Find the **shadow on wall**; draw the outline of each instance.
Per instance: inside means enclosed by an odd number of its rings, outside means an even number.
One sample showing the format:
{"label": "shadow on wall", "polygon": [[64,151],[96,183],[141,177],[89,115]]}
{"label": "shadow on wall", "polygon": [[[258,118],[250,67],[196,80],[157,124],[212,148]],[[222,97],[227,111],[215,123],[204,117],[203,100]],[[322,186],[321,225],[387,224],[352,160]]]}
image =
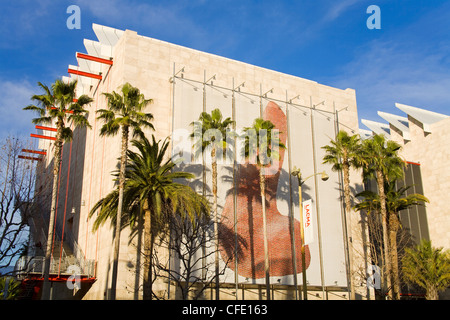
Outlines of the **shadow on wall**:
{"label": "shadow on wall", "polygon": [[72,248],[72,253],[75,254],[77,249],[74,242],[78,243],[81,207],[85,205],[82,198],[83,184],[85,161],[87,128],[76,128],[73,133],[73,138],[72,142],[66,142],[63,147],[63,157],[61,167],[61,176],[59,180],[58,219],[58,225],[64,228],[64,242]]}

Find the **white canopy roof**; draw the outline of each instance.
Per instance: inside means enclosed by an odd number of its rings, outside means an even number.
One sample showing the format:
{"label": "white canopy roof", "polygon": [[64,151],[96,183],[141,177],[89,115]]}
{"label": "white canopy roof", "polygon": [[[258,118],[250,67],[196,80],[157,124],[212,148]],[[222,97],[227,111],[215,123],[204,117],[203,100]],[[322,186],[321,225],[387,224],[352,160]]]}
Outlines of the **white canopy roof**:
{"label": "white canopy roof", "polygon": [[373,131],[363,129],[359,129],[359,134],[361,139],[364,140],[368,139],[373,135],[372,132]]}
{"label": "white canopy roof", "polygon": [[423,128],[426,133],[431,133],[431,125],[435,123],[445,119],[449,117],[449,116],[431,111],[398,103],[395,103],[395,106],[404,112],[409,115],[423,124]]}
{"label": "white canopy roof", "polygon": [[[110,59],[112,56],[114,47],[125,31],[93,23],[92,27],[98,41],[86,39],[83,42],[87,52],[87,54],[93,56],[105,59]],[[69,65],[69,68],[86,72],[97,74],[102,71],[102,64],[99,62],[88,60],[81,58],[77,58],[78,66]],[[79,76],[71,74],[69,79],[77,79],[79,87],[78,94],[88,93],[91,86],[95,85],[99,81],[88,77]]]}
{"label": "white canopy roof", "polygon": [[390,138],[390,129],[389,125],[382,123],[364,119],[361,119],[361,122],[373,132],[376,134],[382,134],[386,136],[388,138]]}
{"label": "white canopy roof", "polygon": [[409,127],[409,123],[407,118],[405,117],[400,116],[388,113],[378,111],[378,115],[387,121],[393,126],[402,132],[402,135],[405,140],[410,140]]}

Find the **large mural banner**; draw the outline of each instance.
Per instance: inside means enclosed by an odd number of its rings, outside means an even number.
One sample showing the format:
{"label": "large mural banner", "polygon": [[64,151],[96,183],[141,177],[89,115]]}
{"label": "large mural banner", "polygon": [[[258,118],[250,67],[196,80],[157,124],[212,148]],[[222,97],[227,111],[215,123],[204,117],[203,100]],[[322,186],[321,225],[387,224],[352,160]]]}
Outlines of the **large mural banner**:
{"label": "large mural banner", "polygon": [[[300,227],[300,210],[297,178],[290,175],[294,166],[301,168],[303,177],[311,176],[302,186],[302,199],[309,203],[312,222],[305,250],[308,285],[320,286],[347,286],[339,175],[331,171],[329,166],[322,164],[323,151],[320,147],[329,143],[335,136],[335,120],[332,114],[268,99],[258,96],[216,87],[176,77],[174,85],[173,118],[173,156],[183,161],[179,168],[196,174],[202,186],[195,184],[197,192],[204,192],[212,200],[211,159],[206,152],[204,157],[194,158],[192,154],[191,123],[197,120],[202,111],[210,112],[219,107],[224,117],[232,117],[235,121],[237,131],[242,133],[243,128],[252,126],[254,119],[261,117],[272,122],[279,133],[279,139],[287,148],[279,148],[279,157],[265,173],[265,199],[261,199],[259,168],[255,163],[245,159],[240,152],[242,141],[237,141],[235,161],[224,158],[218,161],[218,197],[220,252],[220,263],[225,272],[220,278],[220,282],[265,284],[265,261],[262,201],[265,202],[270,279],[272,283],[290,285],[302,283],[302,269]],[[326,170],[330,178],[326,183],[312,174]],[[214,255],[208,255],[207,259],[214,259]],[[215,263],[205,264],[213,267]],[[214,246],[210,246],[208,250],[213,250]],[[198,252],[199,256],[206,253]]]}

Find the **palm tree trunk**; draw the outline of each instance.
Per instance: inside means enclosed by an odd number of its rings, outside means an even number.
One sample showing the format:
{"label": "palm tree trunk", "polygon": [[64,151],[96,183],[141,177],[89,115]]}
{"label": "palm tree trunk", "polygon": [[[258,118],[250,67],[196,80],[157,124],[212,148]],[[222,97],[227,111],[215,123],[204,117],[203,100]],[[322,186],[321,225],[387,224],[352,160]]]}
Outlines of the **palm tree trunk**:
{"label": "palm tree trunk", "polygon": [[433,285],[429,284],[426,289],[426,299],[429,300],[439,300],[439,294],[437,289],[435,285]]}
{"label": "palm tree trunk", "polygon": [[351,212],[351,201],[350,184],[349,171],[349,167],[347,159],[344,159],[343,163],[344,185],[344,195],[345,207],[347,222],[347,235],[349,267],[349,275],[350,297],[351,300],[355,300],[355,291],[353,277],[353,252],[352,235]]}
{"label": "palm tree trunk", "polygon": [[44,268],[44,279],[41,298],[43,300],[50,300],[50,287],[49,278],[51,259],[52,249],[52,245],[54,234],[54,227],[56,211],[56,207],[58,190],[58,179],[60,170],[60,166],[62,159],[62,133],[64,126],[63,120],[59,119],[57,123],[57,131],[55,143],[54,163],[53,176],[53,182],[52,195],[50,216],[48,232],[46,249],[45,253]]}
{"label": "palm tree trunk", "polygon": [[144,212],[144,268],[143,272],[144,276],[143,291],[143,300],[151,300],[152,298],[152,264],[153,242],[152,230],[151,213],[148,206],[148,201],[146,200],[143,208]]}
{"label": "palm tree trunk", "polygon": [[391,263],[389,255],[389,242],[388,231],[387,218],[386,201],[386,197],[384,189],[384,178],[382,172],[378,169],[376,173],[377,177],[377,184],[379,193],[380,201],[380,208],[382,219],[383,236],[384,250],[384,260],[385,268],[386,284],[389,291],[389,295],[392,300],[393,297],[391,287]]}
{"label": "palm tree trunk", "polygon": [[390,246],[390,255],[392,266],[392,275],[393,299],[396,300],[400,300],[400,295],[399,268],[398,263],[397,240],[397,233],[400,226],[396,213],[391,212],[389,215],[389,224]]}
{"label": "palm tree trunk", "polygon": [[120,243],[121,221],[122,214],[123,208],[123,198],[125,178],[125,172],[127,160],[128,138],[128,133],[129,131],[127,125],[122,128],[122,143],[121,158],[119,176],[119,195],[117,213],[115,229],[114,241],[113,264],[111,284],[111,292],[110,299],[115,301],[116,297],[116,292],[118,271],[119,251]]}
{"label": "palm tree trunk", "polygon": [[270,300],[270,284],[269,261],[268,243],[267,232],[267,221],[266,214],[265,191],[265,182],[264,167],[261,166],[260,171],[260,180],[261,200],[263,220],[263,227],[264,247],[265,267],[266,289],[267,300]]}
{"label": "palm tree trunk", "polygon": [[211,152],[212,164],[212,180],[213,188],[214,208],[213,206],[214,214],[214,219],[215,255],[215,286],[216,288],[215,295],[216,301],[220,299],[219,264],[219,246],[218,223],[218,206],[217,201],[218,203],[217,194],[217,175],[218,177],[217,169],[216,148],[214,145]]}

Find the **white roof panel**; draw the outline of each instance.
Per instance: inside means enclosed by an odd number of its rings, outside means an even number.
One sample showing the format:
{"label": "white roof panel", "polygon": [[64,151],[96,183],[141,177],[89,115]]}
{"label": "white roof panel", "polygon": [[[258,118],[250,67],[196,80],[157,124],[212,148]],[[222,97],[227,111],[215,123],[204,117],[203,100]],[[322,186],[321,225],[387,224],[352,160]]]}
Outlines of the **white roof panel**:
{"label": "white roof panel", "polygon": [[93,23],[92,27],[100,43],[111,46],[112,48],[116,44],[124,32],[121,30],[116,29],[109,27],[100,25]]}
{"label": "white roof panel", "polygon": [[359,129],[359,134],[361,139],[364,140],[365,140],[369,138],[373,135],[372,131],[363,129]]}
{"label": "white roof panel", "polygon": [[364,119],[361,119],[361,122],[373,132],[376,134],[381,134],[385,135],[389,140],[390,137],[390,129],[389,125],[382,123],[368,120]]}
{"label": "white roof panel", "polygon": [[405,117],[400,116],[388,113],[378,111],[378,115],[387,121],[396,128],[402,132],[402,135],[405,140],[410,140],[409,127],[409,123],[407,118]]}
{"label": "white roof panel", "polygon": [[402,104],[398,103],[395,103],[396,107],[420,122],[423,124],[424,131],[431,134],[431,125],[435,123],[445,119],[449,117],[449,116],[442,114],[423,109]]}
{"label": "white roof panel", "polygon": [[112,55],[112,47],[108,45],[103,44],[97,41],[87,40],[89,39],[84,39],[84,45],[88,54],[94,56],[102,58],[108,59],[113,56]]}

